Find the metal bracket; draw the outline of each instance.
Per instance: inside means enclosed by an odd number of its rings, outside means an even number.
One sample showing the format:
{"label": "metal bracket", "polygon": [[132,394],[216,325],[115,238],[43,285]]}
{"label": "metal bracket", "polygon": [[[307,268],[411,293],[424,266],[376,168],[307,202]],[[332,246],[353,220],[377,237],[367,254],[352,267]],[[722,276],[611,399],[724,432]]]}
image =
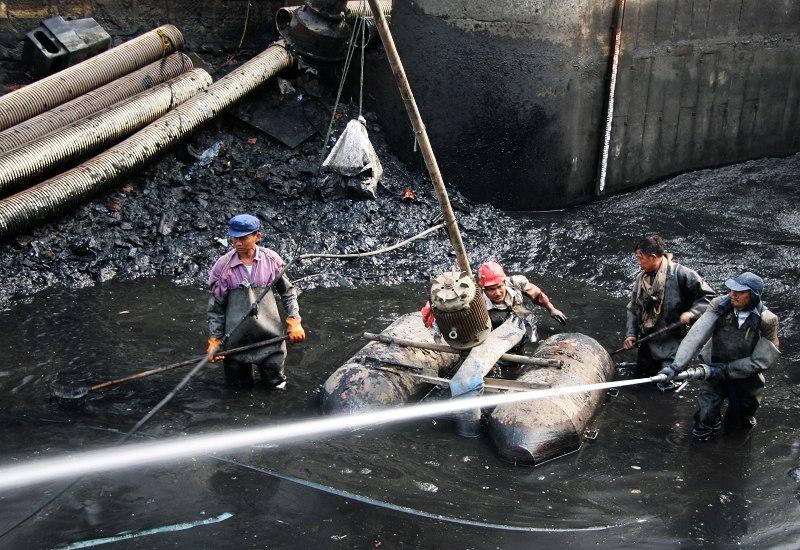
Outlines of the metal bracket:
{"label": "metal bracket", "polygon": [[584,433],[584,439],[592,441],[597,439],[599,433],[599,429],[587,429]]}
{"label": "metal bracket", "polygon": [[619,394],[619,388],[610,388],[606,392],[609,397],[614,398],[618,396]]}

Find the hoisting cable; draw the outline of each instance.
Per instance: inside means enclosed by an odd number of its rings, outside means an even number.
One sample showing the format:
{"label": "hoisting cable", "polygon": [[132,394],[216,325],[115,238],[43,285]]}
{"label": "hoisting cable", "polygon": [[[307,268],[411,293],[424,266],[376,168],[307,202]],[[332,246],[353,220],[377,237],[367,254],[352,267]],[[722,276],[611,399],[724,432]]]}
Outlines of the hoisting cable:
{"label": "hoisting cable", "polygon": [[[364,17],[359,16],[353,28],[351,34],[345,59],[344,65],[337,92],[330,121],[322,147],[323,152],[327,147],[327,143],[332,131],[338,107],[349,70],[355,48],[355,41],[356,31],[359,26],[364,27],[366,25]],[[363,88],[363,62],[362,67],[361,83]],[[359,116],[361,113],[361,106],[359,103]]]}
{"label": "hoisting cable", "polygon": [[[359,117],[362,117],[363,99],[364,67],[365,58],[364,43],[366,36],[366,17],[360,15],[352,29],[344,64],[331,117],[327,131],[322,143],[322,149],[319,154],[322,159],[330,137],[348,72],[352,62],[352,58],[355,51],[356,33],[360,31],[362,40],[361,55],[361,66],[359,94]],[[439,224],[425,230],[418,234],[394,245],[376,250],[362,253],[342,254],[312,253],[298,255],[299,259],[319,258],[352,259],[380,254],[394,250],[425,236],[445,226],[444,224]],[[361,13],[366,13],[367,4],[366,0],[361,0]],[[321,162],[317,174],[318,178],[321,167]]]}
{"label": "hoisting cable", "polygon": [[[360,58],[361,66],[359,85],[359,117],[362,117],[363,94],[364,84],[364,66],[365,60],[366,38],[366,18],[362,15],[358,20],[361,33],[361,60]],[[366,0],[362,0],[361,5],[361,12],[362,14],[366,13]]]}

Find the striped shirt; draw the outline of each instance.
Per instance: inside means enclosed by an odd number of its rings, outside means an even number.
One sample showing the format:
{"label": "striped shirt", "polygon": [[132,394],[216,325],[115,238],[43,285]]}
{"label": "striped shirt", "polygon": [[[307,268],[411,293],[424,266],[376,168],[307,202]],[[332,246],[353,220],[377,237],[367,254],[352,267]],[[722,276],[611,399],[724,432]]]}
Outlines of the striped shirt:
{"label": "striped shirt", "polygon": [[283,267],[285,263],[275,251],[261,246],[257,246],[252,266],[249,270],[240,260],[235,250],[230,251],[218,259],[211,271],[208,280],[208,285],[214,296],[222,298],[226,296],[231,289],[250,286],[256,288],[266,288],[272,282]]}

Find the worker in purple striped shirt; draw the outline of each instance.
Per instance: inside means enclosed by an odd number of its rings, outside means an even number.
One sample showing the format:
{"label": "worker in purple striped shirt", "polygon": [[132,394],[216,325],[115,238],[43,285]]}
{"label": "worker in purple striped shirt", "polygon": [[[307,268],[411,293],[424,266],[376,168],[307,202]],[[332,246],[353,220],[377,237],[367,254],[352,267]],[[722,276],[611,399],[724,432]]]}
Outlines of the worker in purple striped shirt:
{"label": "worker in purple striped shirt", "polygon": [[[262,237],[259,220],[255,216],[244,214],[232,217],[229,221],[228,233],[235,247],[217,260],[209,275],[208,284],[212,294],[207,309],[209,336],[207,353],[211,353],[221,345],[223,336],[228,334],[227,348],[243,346],[283,335],[280,316],[272,289],[258,304],[257,313],[253,316],[252,309],[262,291],[272,283],[285,264],[276,252],[258,244]],[[254,383],[254,368],[258,369],[262,381],[270,388],[284,389],[286,385],[284,366],[287,345],[283,342],[257,348],[225,357],[223,362],[227,384],[236,387],[251,387]],[[287,332],[292,343],[299,343],[305,340],[305,333],[301,323],[296,289],[283,274],[273,287],[280,297],[286,314]],[[214,356],[210,361],[215,362],[222,358]]]}

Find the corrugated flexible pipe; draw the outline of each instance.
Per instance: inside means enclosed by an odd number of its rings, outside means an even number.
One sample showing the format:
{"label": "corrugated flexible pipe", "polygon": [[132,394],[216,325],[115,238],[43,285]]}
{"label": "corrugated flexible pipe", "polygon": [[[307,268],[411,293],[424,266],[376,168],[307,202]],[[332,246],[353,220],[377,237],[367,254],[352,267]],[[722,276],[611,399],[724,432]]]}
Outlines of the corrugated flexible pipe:
{"label": "corrugated flexible pipe", "polygon": [[177,143],[185,136],[205,123],[292,64],[295,60],[280,41],[236,69],[189,100],[110,149],[70,170],[24,191],[0,201],[0,240],[6,240],[33,226],[79,205],[98,192],[105,186],[151,161],[166,148]]}
{"label": "corrugated flexible pipe", "polygon": [[70,100],[183,48],[183,38],[179,30],[172,25],[164,25],[77,64],[0,97],[0,130],[4,130]]}
{"label": "corrugated flexible pipe", "polygon": [[64,163],[131,134],[136,130],[156,120],[174,107],[183,103],[211,84],[212,78],[205,70],[197,68],[182,74],[177,77],[55,131],[27,144],[0,155],[0,196],[5,196],[21,188],[24,184]]}
{"label": "corrugated flexible pipe", "polygon": [[192,69],[193,65],[189,57],[182,53],[178,52],[135,71],[45,112],[24,121],[0,133],[0,154],[4,153],[117,103]]}

